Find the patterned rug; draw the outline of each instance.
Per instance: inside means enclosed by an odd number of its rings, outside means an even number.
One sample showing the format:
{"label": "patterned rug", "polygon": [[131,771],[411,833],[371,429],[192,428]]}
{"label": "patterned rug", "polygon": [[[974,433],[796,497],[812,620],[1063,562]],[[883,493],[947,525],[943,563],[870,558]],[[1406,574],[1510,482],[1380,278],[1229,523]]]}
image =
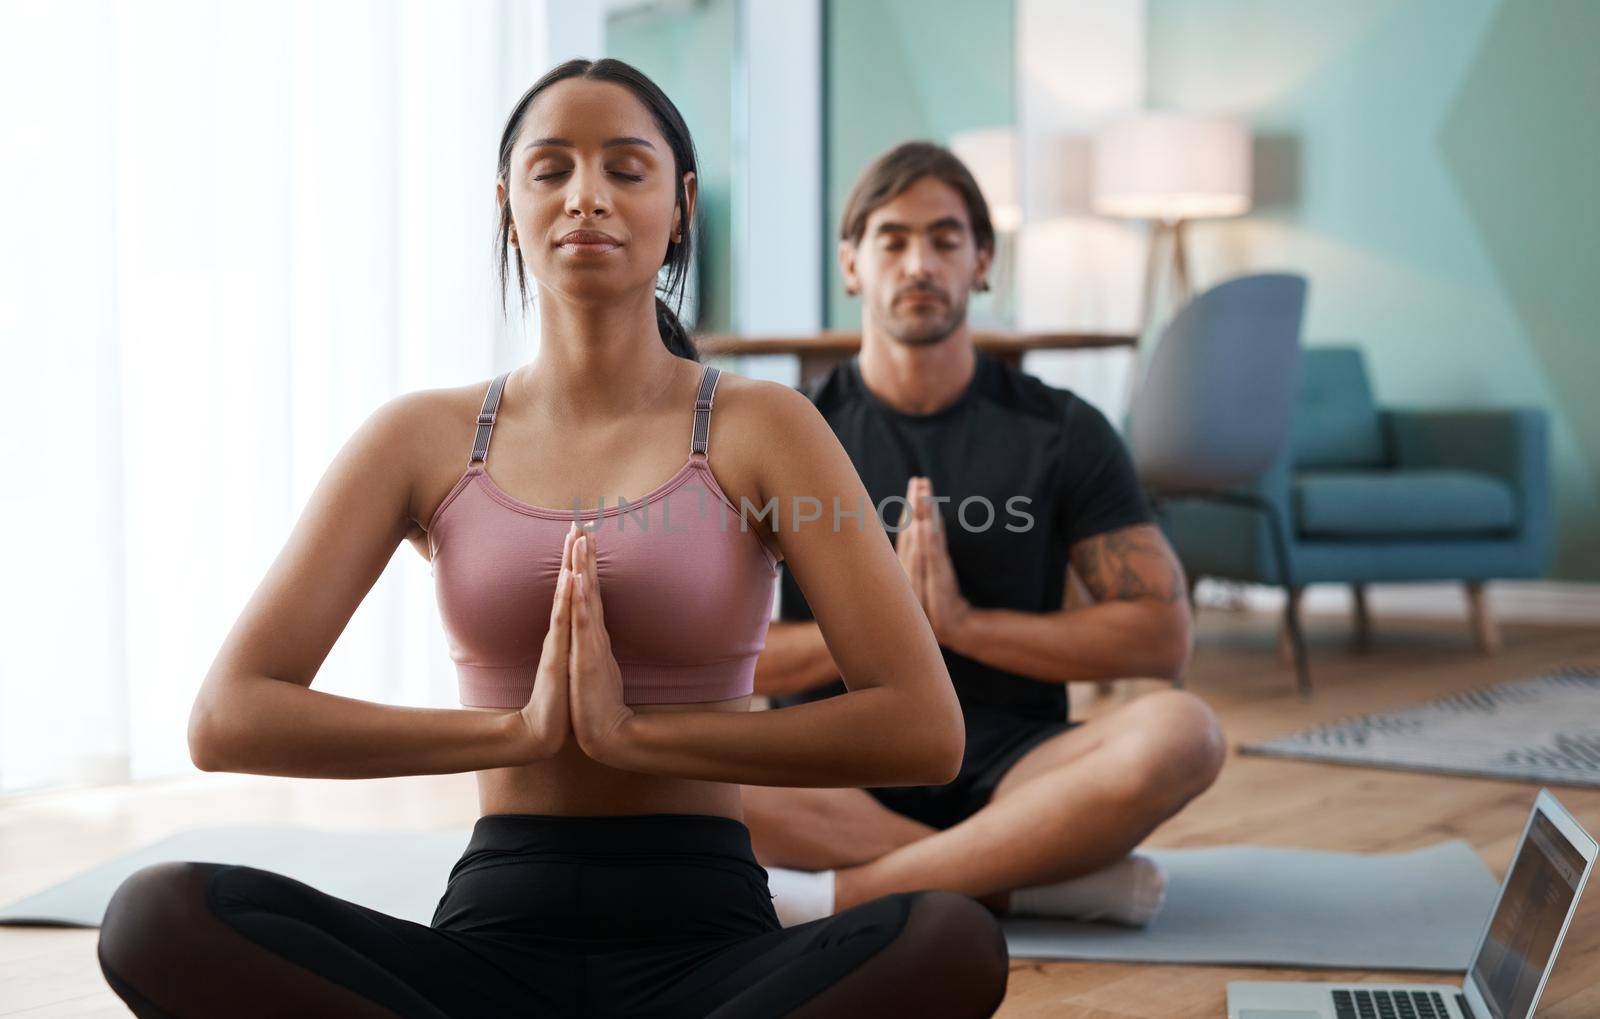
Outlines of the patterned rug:
{"label": "patterned rug", "polygon": [[1600,668],[1568,667],[1549,674],[1439,698],[1406,710],[1348,718],[1265,742],[1240,747],[1240,752],[1267,756],[1582,787],[1600,787]]}

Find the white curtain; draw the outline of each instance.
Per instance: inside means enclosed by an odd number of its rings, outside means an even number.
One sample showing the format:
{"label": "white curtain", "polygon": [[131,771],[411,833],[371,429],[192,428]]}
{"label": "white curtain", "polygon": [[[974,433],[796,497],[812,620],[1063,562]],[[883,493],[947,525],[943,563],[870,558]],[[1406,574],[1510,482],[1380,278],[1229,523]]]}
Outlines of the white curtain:
{"label": "white curtain", "polygon": [[[0,605],[0,792],[191,773],[184,732],[194,694],[217,650],[339,447],[373,409],[398,392],[474,382],[533,356],[536,340],[518,314],[513,275],[509,320],[502,320],[492,258],[494,170],[499,131],[515,100],[545,67],[536,12],[512,0],[463,3],[44,0],[0,3],[0,342],[0,509],[8,552]],[[321,668],[317,688],[389,703],[452,706],[454,693],[426,562],[404,543]]]}

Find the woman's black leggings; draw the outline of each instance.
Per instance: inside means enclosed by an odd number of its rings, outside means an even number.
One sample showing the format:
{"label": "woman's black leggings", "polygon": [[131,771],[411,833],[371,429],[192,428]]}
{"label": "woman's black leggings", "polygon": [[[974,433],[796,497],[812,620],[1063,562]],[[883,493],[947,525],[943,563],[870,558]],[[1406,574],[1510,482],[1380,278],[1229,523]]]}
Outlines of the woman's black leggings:
{"label": "woman's black leggings", "polygon": [[325,893],[284,875],[248,866],[200,862],[160,863],[134,872],[114,893],[102,923],[97,956],[108,983],[140,1019],[261,1019],[286,1016],[352,1019],[452,1019],[508,1017],[703,1017],[755,1019],[909,1015],[961,1017],[991,1016],[1005,995],[1009,959],[998,923],[985,907],[969,897],[940,890],[888,895],[805,925],[781,928],[745,825],[731,818],[693,813],[590,817],[496,813],[479,818],[428,925],[400,919]]}

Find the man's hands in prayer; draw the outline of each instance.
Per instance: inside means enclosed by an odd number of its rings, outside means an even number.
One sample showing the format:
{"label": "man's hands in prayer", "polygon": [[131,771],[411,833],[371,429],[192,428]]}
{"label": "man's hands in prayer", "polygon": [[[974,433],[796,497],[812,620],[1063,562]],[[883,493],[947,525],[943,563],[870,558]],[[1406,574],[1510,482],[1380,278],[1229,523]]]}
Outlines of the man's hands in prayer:
{"label": "man's hands in prayer", "polygon": [[939,643],[954,650],[958,648],[963,625],[972,608],[961,594],[946,543],[946,528],[933,500],[931,479],[914,475],[909,481],[906,496],[908,506],[894,540],[897,555],[909,578]]}

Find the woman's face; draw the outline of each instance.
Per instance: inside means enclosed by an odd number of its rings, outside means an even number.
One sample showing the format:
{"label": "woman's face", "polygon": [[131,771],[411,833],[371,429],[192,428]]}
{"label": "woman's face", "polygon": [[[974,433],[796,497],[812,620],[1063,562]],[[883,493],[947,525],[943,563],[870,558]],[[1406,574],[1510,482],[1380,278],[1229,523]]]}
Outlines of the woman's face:
{"label": "woman's face", "polygon": [[675,209],[676,182],[673,155],[645,106],[624,85],[568,78],[547,88],[529,106],[511,155],[507,178],[496,183],[497,202],[509,201],[512,221],[510,237],[527,269],[542,287],[575,298],[606,298],[644,287],[652,291],[668,245],[691,222],[695,198],[694,174],[684,173],[688,210]]}

